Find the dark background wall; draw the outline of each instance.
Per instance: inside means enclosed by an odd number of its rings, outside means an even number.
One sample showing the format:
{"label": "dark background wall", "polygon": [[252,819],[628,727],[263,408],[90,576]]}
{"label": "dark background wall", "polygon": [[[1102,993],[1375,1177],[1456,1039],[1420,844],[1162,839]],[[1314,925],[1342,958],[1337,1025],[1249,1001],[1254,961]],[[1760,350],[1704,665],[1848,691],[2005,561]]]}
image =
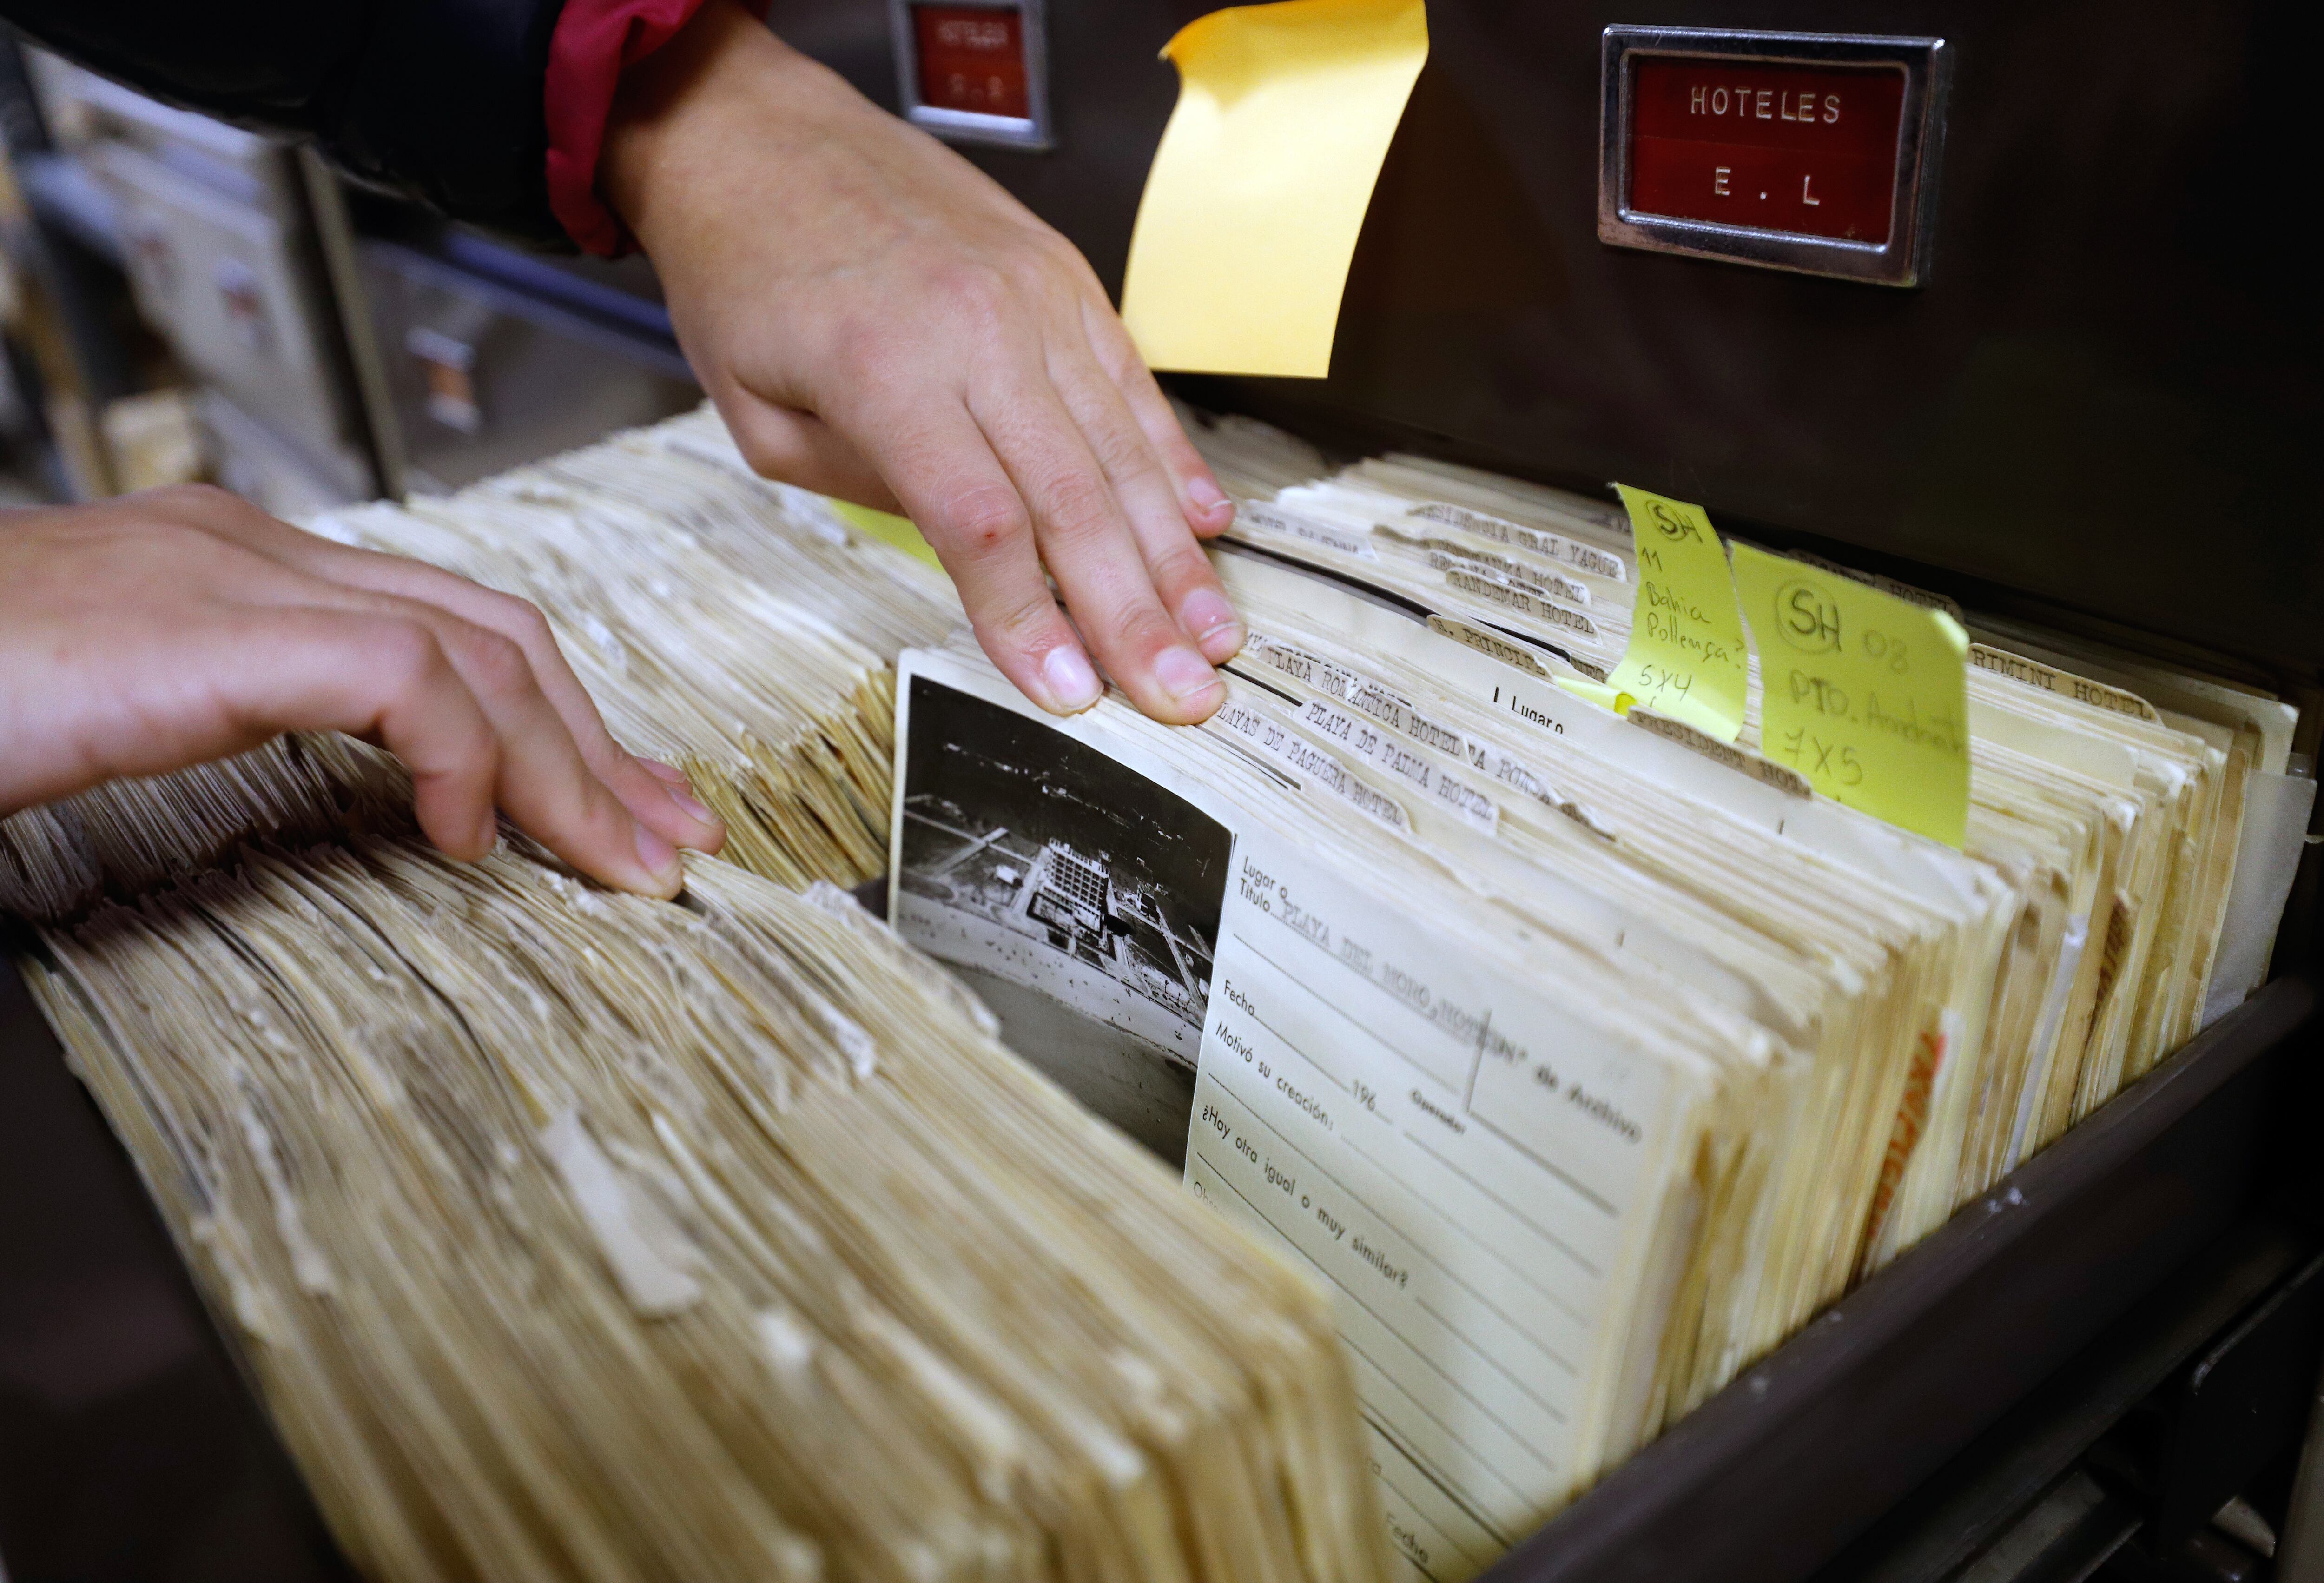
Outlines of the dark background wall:
{"label": "dark background wall", "polygon": [[[1582,0],[1432,0],[1432,56],[1387,164],[1350,281],[1330,380],[1198,382],[1188,393],[1284,420],[1355,448],[1403,443],[1536,477],[1595,486],[1615,477],[1708,503],[1725,523],[1810,534],[2303,670],[2324,660],[2324,537],[2308,472],[2324,430],[2324,367],[2311,263],[2285,207],[2319,151],[2299,79],[2314,29],[2302,8],[2275,0],[2103,5],[2094,0],[1796,0],[1784,5],[1692,0],[1614,10]],[[1931,283],[1906,292],[1605,248],[1595,237],[1600,30],[1614,23],[1942,35],[1955,56]],[[1116,291],[1144,173],[1176,89],[1157,49],[1201,0],[1052,0],[1050,25],[1057,149],[1046,154],[974,151],[972,157],[1081,245]],[[771,24],[890,106],[896,92],[885,9],[877,0],[776,0]]]}

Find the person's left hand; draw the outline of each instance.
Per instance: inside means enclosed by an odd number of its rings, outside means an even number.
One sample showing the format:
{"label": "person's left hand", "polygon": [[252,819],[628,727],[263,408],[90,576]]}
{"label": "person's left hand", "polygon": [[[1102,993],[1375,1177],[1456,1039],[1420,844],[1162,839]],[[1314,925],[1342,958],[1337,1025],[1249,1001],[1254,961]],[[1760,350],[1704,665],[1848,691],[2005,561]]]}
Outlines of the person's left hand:
{"label": "person's left hand", "polygon": [[191,486],[155,490],[87,505],[0,513],[0,815],[67,796],[113,777],[152,775],[247,751],[286,731],[340,730],[390,749],[412,771],[417,822],[442,851],[471,860],[493,846],[500,812],[583,872],[619,887],[669,897],[684,884],[677,846],[716,851],[724,827],[687,792],[683,772],[630,755],[613,740],[537,607],[424,563],[346,547],[297,530],[218,488]]}

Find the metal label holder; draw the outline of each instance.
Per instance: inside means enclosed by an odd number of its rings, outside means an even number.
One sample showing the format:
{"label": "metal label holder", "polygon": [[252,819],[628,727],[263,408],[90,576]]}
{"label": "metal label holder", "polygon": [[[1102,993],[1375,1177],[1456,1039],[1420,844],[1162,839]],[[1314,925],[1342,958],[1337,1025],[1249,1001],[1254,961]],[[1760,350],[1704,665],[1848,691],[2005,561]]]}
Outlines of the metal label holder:
{"label": "metal label holder", "polygon": [[[1943,39],[1615,25],[1602,33],[1600,162],[1597,235],[1608,245],[1903,287],[1917,287],[1928,281],[1950,53]],[[1891,225],[1886,241],[1874,244],[1649,214],[1629,208],[1636,61],[1652,56],[1721,59],[1784,65],[1894,66],[1904,72]]]}
{"label": "metal label holder", "polygon": [[944,0],[947,6],[1011,13],[1019,15],[1028,116],[1017,117],[926,105],[921,99],[918,35],[912,0],[887,0],[900,105],[905,118],[949,142],[1047,152],[1054,147],[1048,90],[1044,0]]}

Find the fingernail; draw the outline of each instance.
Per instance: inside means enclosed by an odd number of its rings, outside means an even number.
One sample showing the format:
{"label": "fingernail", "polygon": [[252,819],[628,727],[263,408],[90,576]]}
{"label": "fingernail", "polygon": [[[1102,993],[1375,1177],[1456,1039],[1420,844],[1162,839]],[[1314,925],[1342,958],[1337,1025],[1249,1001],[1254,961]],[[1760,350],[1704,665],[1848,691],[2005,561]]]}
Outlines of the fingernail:
{"label": "fingernail", "polygon": [[1194,637],[1201,651],[1214,663],[1231,657],[1240,648],[1246,632],[1236,612],[1223,596],[1215,590],[1201,588],[1188,596],[1182,606],[1181,624]]}
{"label": "fingernail", "polygon": [[639,764],[651,774],[665,783],[676,787],[687,787],[690,785],[689,779],[684,771],[673,765],[646,755],[633,755]]}
{"label": "fingernail", "polygon": [[669,842],[641,822],[636,825],[635,849],[641,865],[658,884],[665,887],[674,886],[682,882],[682,870],[676,848]]}
{"label": "fingernail", "polygon": [[706,824],[716,824],[718,820],[711,810],[691,794],[688,782],[682,779],[667,786],[665,791],[673,803],[696,821]]}
{"label": "fingernail", "polygon": [[1162,652],[1153,665],[1156,680],[1175,701],[1186,702],[1219,686],[1217,676],[1213,667],[1194,649],[1183,646],[1174,646]]}
{"label": "fingernail", "polygon": [[1214,520],[1232,514],[1232,503],[1214,480],[1206,476],[1198,476],[1187,485],[1187,496],[1197,512],[1207,518]]}
{"label": "fingernail", "polygon": [[1076,646],[1062,643],[1048,653],[1042,664],[1042,679],[1051,696],[1050,708],[1065,713],[1077,713],[1095,704],[1102,690],[1091,663]]}

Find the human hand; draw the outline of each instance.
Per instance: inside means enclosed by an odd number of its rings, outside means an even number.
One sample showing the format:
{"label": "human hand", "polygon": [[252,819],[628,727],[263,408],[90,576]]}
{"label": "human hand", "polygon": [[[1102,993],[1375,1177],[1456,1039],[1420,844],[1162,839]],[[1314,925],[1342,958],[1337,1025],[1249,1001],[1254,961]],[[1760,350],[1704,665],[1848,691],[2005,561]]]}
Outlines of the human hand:
{"label": "human hand", "polygon": [[682,772],[629,755],[613,742],[536,607],[424,563],[346,547],[296,530],[223,490],[197,486],[155,490],[91,506],[0,512],[0,816],[123,775],[149,775],[246,751],[285,731],[337,729],[390,749],[412,771],[417,819],[429,839],[452,857],[479,858],[496,840],[495,808],[581,871],[623,889],[669,897],[683,884],[676,845],[714,852],[724,841],[724,826],[686,792]]}
{"label": "human hand", "polygon": [[[987,177],[929,135],[875,108],[835,74],[786,47],[730,0],[709,0],[682,32],[623,76],[598,168],[600,190],[654,260],[685,351],[753,467],[809,488],[911,516],[953,575],[985,652],[1028,698],[1060,714],[1088,708],[1101,693],[1081,639],[1140,708],[1168,723],[1204,719],[1224,698],[1213,666],[1240,648],[1244,632],[1197,542],[1231,523],[1232,506],[1185,435],[1084,259]],[[1070,624],[1045,581],[1044,566],[1061,589]]]}

